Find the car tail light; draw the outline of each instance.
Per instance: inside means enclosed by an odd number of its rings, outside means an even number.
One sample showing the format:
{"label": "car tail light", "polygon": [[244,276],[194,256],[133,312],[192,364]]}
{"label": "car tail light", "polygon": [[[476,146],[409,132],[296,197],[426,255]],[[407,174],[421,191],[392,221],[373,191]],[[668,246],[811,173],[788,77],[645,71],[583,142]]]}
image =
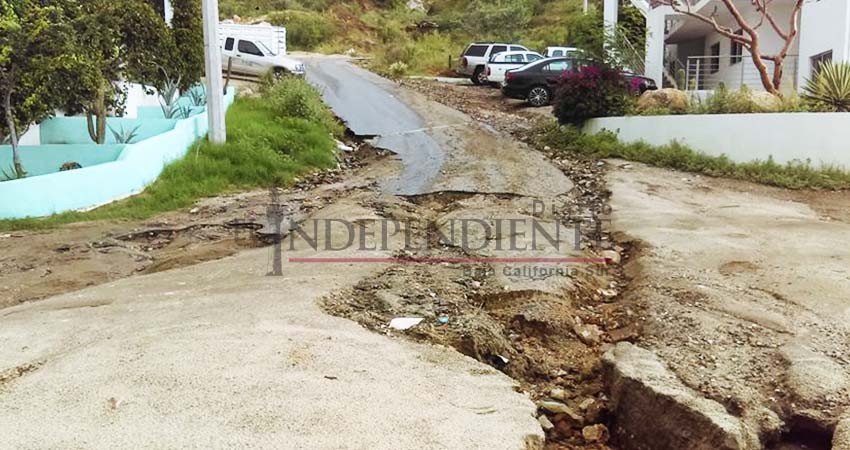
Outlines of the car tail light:
{"label": "car tail light", "polygon": [[464,68],[468,66],[468,59],[465,57],[463,57],[461,61],[461,63]]}
{"label": "car tail light", "polygon": [[515,79],[515,74],[511,72],[507,72],[505,75],[505,80],[508,81]]}

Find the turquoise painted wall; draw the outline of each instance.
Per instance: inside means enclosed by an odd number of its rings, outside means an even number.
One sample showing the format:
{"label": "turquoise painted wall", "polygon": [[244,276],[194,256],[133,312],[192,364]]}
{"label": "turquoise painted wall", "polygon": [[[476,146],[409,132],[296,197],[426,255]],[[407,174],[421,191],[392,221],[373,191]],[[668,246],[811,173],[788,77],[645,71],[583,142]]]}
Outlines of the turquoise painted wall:
{"label": "turquoise painted wall", "polygon": [[[140,192],[157,178],[167,164],[184,156],[196,141],[207,134],[208,128],[207,115],[206,111],[190,118],[177,121],[172,129],[135,144],[126,145],[116,160],[76,170],[31,177],[19,180],[0,182],[0,218],[41,217],[72,210],[90,209]],[[228,108],[235,99],[235,90],[231,88],[225,98],[225,104]]]}
{"label": "turquoise painted wall", "polygon": [[[162,108],[159,106],[141,106],[137,108],[137,117],[140,119],[164,119],[164,114]],[[205,107],[192,107],[191,115],[196,115],[201,113],[205,111]],[[183,99],[178,100],[178,104],[188,104],[188,102]]]}
{"label": "turquoise painted wall", "polygon": [[[84,168],[117,160],[125,146],[121,145],[106,145],[100,146],[90,144],[86,145],[57,145],[23,146],[19,148],[22,162],[27,172],[29,177],[38,176],[58,172],[61,166],[67,162],[77,162]],[[10,173],[9,169],[12,165],[12,155],[11,146],[0,146],[0,169]]]}
{"label": "turquoise painted wall", "polygon": [[[44,121],[40,126],[40,140],[42,145],[55,144],[93,144],[87,130],[87,122],[85,117],[58,117]],[[137,143],[149,138],[166,132],[173,129],[178,120],[163,119],[161,112],[158,118],[144,119],[107,118],[107,126],[120,133],[122,128],[126,131],[132,130],[138,125],[137,136],[131,143]],[[115,144],[116,142],[111,131],[107,127],[106,138],[106,144]]]}

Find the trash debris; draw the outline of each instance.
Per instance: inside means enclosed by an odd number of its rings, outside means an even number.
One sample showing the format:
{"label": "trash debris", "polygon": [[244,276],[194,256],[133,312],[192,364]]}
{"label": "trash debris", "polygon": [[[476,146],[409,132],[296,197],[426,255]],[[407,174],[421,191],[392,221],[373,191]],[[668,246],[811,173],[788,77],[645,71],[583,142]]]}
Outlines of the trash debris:
{"label": "trash debris", "polygon": [[338,150],[344,152],[353,152],[355,149],[353,147],[349,146],[342,142],[338,140],[335,141],[337,149]]}
{"label": "trash debris", "polygon": [[421,318],[396,318],[391,320],[389,326],[394,329],[402,331],[409,329],[421,323],[425,319]]}
{"label": "trash debris", "polygon": [[442,324],[440,325],[445,325],[449,323],[449,317],[445,316],[441,316],[437,318],[438,323]]}
{"label": "trash debris", "polygon": [[487,358],[489,364],[494,367],[501,370],[505,368],[510,363],[509,359],[503,356],[499,355],[492,355]]}

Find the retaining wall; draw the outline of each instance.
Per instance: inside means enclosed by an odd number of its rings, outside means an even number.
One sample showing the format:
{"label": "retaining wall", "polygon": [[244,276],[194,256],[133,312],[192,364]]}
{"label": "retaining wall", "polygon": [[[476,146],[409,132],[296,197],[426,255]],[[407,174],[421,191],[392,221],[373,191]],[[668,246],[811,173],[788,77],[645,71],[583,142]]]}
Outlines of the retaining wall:
{"label": "retaining wall", "polygon": [[[81,169],[38,176],[32,176],[18,180],[0,182],[0,218],[41,217],[68,211],[90,209],[140,192],[157,178],[167,164],[184,156],[198,139],[205,136],[208,130],[207,113],[203,112],[187,119],[175,121],[171,129],[142,141],[124,146],[114,161],[88,166]],[[229,108],[235,97],[235,90],[231,88],[225,98],[225,105]],[[12,152],[7,148],[0,151],[5,154]]]}
{"label": "retaining wall", "polygon": [[735,162],[749,162],[755,160],[766,160],[771,157],[778,163],[797,161],[809,161],[816,166],[824,165],[839,166],[850,170],[850,113],[774,113],[770,114],[686,115],[609,117],[589,120],[584,131],[595,133],[604,130],[614,131],[623,142],[643,141],[653,145],[664,145],[677,141],[703,153],[716,156],[725,155]]}

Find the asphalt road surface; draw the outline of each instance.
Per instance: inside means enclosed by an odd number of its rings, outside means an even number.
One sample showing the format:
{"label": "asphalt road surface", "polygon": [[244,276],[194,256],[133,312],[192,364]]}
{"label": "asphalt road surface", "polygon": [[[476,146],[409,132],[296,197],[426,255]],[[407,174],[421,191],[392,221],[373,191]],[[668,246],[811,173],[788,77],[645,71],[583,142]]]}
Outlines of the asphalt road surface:
{"label": "asphalt road surface", "polygon": [[428,192],[446,159],[445,154],[439,143],[433,137],[425,120],[398,97],[396,84],[338,58],[317,57],[306,58],[308,67],[308,80],[321,90],[324,99],[355,135],[372,138],[370,142],[375,147],[388,150],[398,155],[402,161],[404,169],[400,177],[384,184],[384,191],[395,194],[412,195]]}

